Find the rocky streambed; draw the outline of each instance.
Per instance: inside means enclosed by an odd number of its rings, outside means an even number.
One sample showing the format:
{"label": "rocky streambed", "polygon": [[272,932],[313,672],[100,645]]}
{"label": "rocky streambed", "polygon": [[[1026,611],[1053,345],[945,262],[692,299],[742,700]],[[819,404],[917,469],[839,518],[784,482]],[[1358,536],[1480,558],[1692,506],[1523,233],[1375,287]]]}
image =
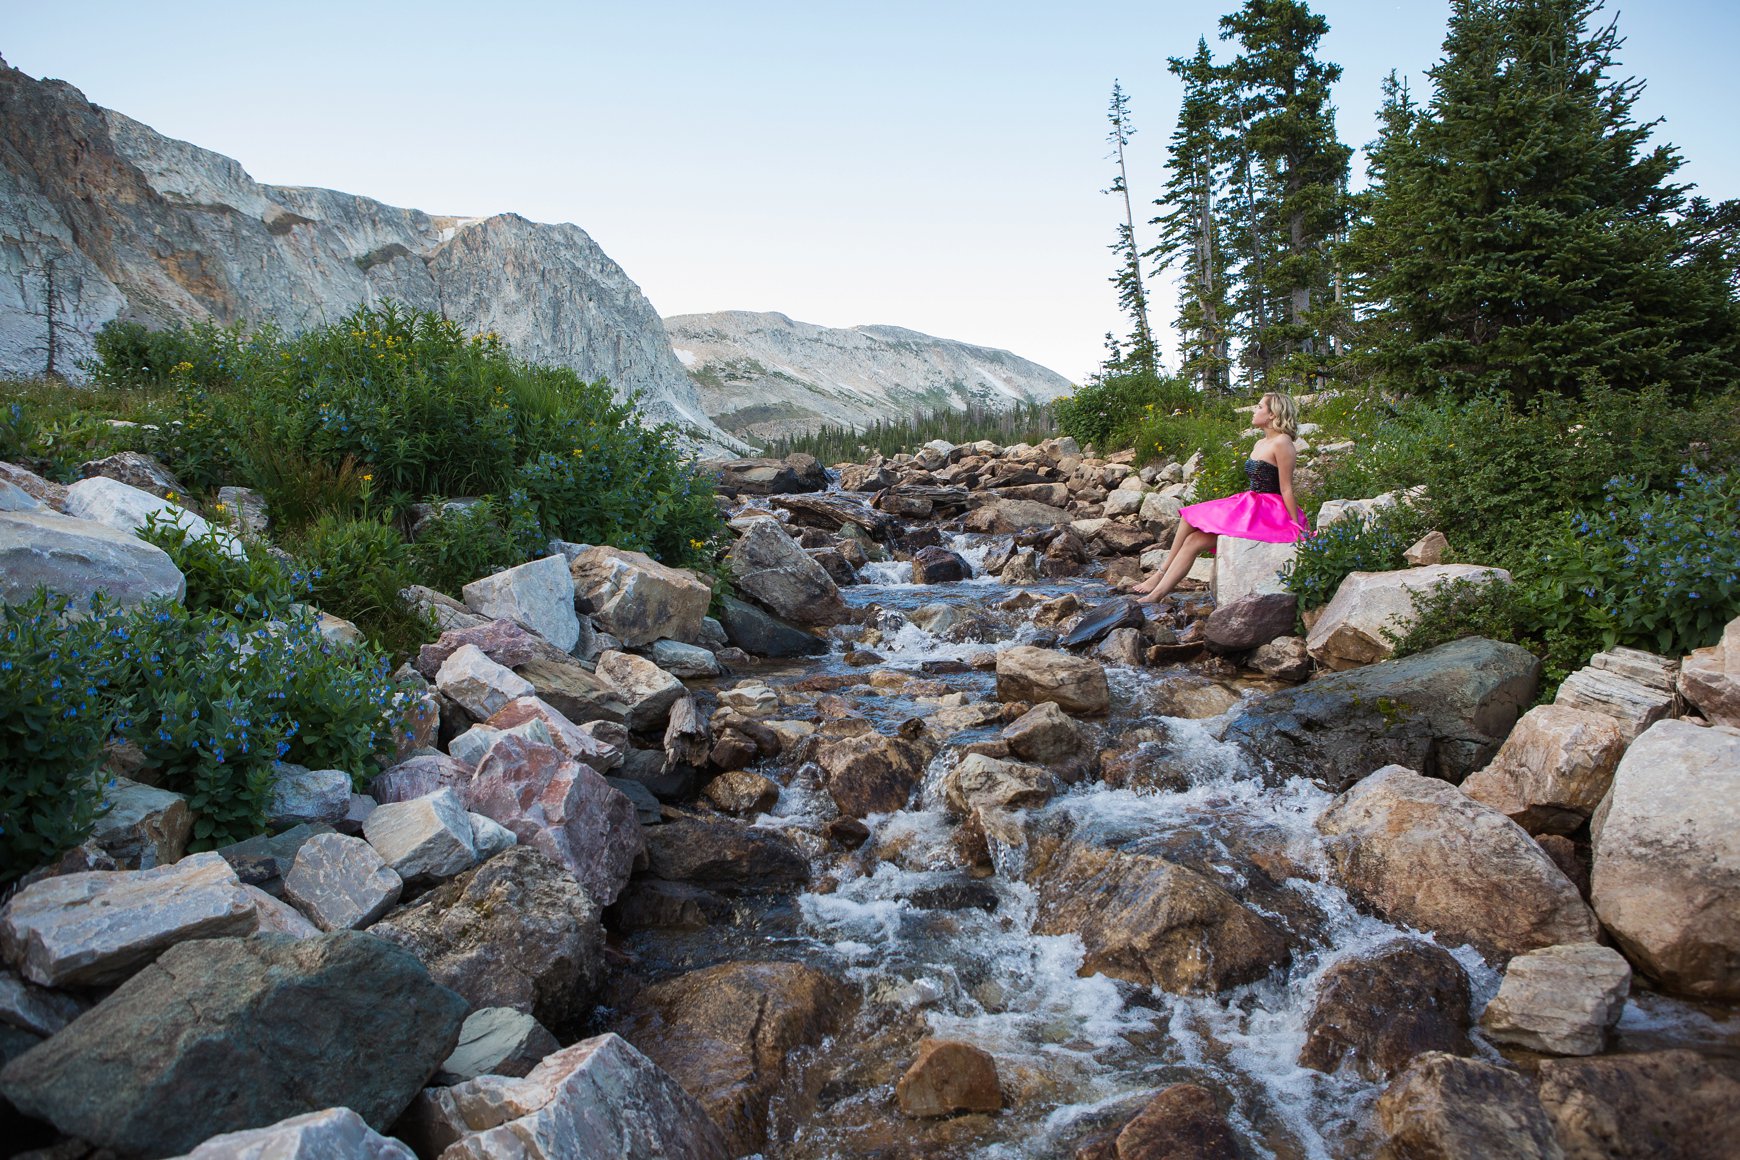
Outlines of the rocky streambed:
{"label": "rocky streambed", "polygon": [[[1134,470],[1058,444],[946,448],[829,471],[802,459],[725,464],[734,593],[712,620],[706,583],[632,553],[576,544],[448,595],[410,589],[446,629],[404,672],[424,684],[398,759],[358,795],[347,772],[281,769],[269,836],[189,856],[187,802],[124,778],[94,839],[17,891],[0,916],[1,1124],[51,1154],[409,1156],[1014,1157],[1719,1156],[1740,1125],[1740,623],[1718,647],[1683,658],[1603,653],[1538,707],[1539,662],[1515,645],[1471,638],[1395,661],[1381,632],[1412,585],[1484,572],[1426,558],[1399,574],[1354,574],[1302,638],[1275,551],[1230,543],[1178,600],[1147,612],[1120,594],[1163,541],[1190,486],[1191,463]],[[4,517],[74,537],[97,517],[39,487],[57,514]]]}

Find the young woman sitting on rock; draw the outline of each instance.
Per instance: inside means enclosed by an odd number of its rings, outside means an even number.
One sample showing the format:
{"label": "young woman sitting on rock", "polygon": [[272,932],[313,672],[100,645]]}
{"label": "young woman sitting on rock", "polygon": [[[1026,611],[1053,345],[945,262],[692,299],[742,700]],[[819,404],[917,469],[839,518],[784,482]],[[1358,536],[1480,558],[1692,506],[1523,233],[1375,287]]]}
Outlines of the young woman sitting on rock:
{"label": "young woman sitting on rock", "polygon": [[1199,556],[1214,547],[1219,535],[1270,542],[1291,543],[1306,534],[1306,525],[1292,489],[1298,416],[1296,403],[1287,393],[1271,392],[1264,395],[1253,413],[1252,424],[1263,432],[1244,467],[1251,486],[1246,492],[1180,508],[1180,518],[1166,562],[1154,575],[1137,586],[1140,604],[1157,604],[1171,594]]}

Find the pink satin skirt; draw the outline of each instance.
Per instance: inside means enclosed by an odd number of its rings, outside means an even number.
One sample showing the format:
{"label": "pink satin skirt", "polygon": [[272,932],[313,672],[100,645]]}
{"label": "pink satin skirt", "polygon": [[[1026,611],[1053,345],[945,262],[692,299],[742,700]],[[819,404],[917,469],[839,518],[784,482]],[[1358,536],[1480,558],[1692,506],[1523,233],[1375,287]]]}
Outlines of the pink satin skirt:
{"label": "pink satin skirt", "polygon": [[1208,533],[1276,543],[1291,543],[1303,537],[1307,531],[1302,512],[1299,521],[1290,520],[1283,499],[1277,494],[1246,491],[1222,498],[1186,506],[1180,509],[1180,516],[1194,527]]}

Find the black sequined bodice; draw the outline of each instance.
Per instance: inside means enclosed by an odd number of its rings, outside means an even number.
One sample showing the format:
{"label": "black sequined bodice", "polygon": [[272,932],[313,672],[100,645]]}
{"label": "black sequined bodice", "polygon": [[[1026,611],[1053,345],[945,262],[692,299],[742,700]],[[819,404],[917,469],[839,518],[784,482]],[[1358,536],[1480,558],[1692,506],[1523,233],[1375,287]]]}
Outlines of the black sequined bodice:
{"label": "black sequined bodice", "polygon": [[1250,491],[1261,494],[1281,494],[1279,469],[1275,464],[1249,458],[1244,466],[1250,485]]}

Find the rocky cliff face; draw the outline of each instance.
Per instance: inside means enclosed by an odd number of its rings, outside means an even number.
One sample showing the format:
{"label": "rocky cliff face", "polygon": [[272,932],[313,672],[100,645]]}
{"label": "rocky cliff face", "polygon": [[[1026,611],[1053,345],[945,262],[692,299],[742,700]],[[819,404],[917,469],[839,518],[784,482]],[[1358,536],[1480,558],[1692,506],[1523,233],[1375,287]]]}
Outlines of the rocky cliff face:
{"label": "rocky cliff face", "polygon": [[781,314],[729,311],[668,317],[664,322],[677,354],[694,378],[707,413],[727,431],[764,438],[815,430],[824,425],[862,427],[879,418],[894,418],[918,409],[982,407],[1000,411],[1021,402],[1048,401],[1073,389],[1061,375],[1006,351],[941,339],[893,326],[862,326],[840,330],[795,321]]}
{"label": "rocky cliff face", "polygon": [[524,358],[570,366],[586,378],[607,377],[620,396],[637,390],[651,419],[676,423],[716,448],[741,446],[711,423],[654,310],[627,275],[578,226],[533,223],[511,213],[480,219],[435,216],[329,190],[256,183],[235,160],[165,136],[122,114],[96,106],[65,82],[36,80],[0,62],[0,374],[33,375],[45,370],[52,326],[56,369],[74,379],[100,325],[117,316],[158,324],[189,320],[272,322],[295,331],[388,297],[442,314],[473,330],[495,330]]}

